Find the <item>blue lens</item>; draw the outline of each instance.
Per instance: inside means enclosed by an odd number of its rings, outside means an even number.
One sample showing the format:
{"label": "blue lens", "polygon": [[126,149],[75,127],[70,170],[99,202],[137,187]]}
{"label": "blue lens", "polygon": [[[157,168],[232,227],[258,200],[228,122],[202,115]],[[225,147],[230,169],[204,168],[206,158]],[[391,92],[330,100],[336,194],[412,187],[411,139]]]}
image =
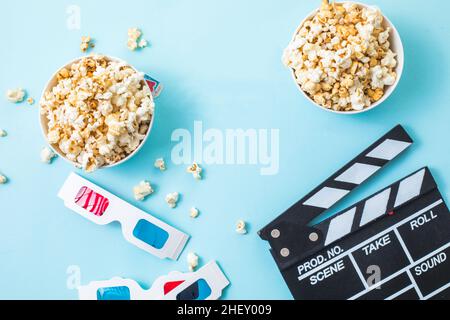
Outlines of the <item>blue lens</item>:
{"label": "blue lens", "polygon": [[101,288],[97,290],[97,300],[130,300],[130,291],[128,287],[124,286],[119,286],[117,287],[113,287]]}
{"label": "blue lens", "polygon": [[211,294],[212,290],[208,284],[204,279],[200,279],[188,287],[177,295],[176,299],[179,300],[204,300],[208,298]]}
{"label": "blue lens", "polygon": [[168,232],[158,227],[146,220],[141,219],[137,224],[133,231],[133,235],[137,238],[151,246],[157,249],[161,249],[165,244],[169,236]]}

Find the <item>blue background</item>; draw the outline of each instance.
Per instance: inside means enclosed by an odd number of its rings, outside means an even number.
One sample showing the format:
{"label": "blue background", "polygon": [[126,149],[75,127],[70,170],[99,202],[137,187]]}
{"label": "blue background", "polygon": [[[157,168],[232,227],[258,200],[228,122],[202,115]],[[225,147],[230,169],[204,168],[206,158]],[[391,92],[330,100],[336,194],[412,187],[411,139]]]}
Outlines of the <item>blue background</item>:
{"label": "blue background", "polygon": [[[426,165],[430,166],[446,198],[449,194],[450,165],[449,138],[450,94],[448,1],[373,0],[398,28],[405,46],[405,70],[398,88],[388,101],[378,108],[365,114],[350,116],[330,114],[311,105],[298,91],[280,57],[297,25],[320,1],[281,0],[221,1],[202,0],[118,1],[18,1],[2,1],[0,8],[0,89],[3,97],[0,101],[0,127],[8,131],[8,137],[0,140],[0,171],[10,178],[10,182],[0,187],[0,298],[55,299],[77,299],[77,291],[66,288],[67,268],[72,265],[80,266],[82,283],[119,276],[136,279],[147,288],[155,278],[172,270],[187,271],[186,256],[189,251],[198,252],[203,263],[216,258],[231,281],[223,298],[248,299],[287,299],[292,298],[268,251],[268,245],[257,237],[256,231],[278,215],[376,139],[398,123],[403,124],[416,141],[413,148],[343,203],[340,208]],[[161,261],[123,241],[118,225],[100,228],[67,209],[55,194],[73,167],[59,158],[51,165],[40,163],[39,154],[45,143],[38,124],[38,106],[16,105],[7,102],[4,94],[8,88],[23,86],[37,101],[47,80],[58,67],[80,55],[79,45],[82,34],[96,39],[96,52],[120,57],[164,82],[165,90],[157,102],[156,120],[150,139],[136,157],[121,166],[96,172],[88,177],[117,195],[193,235],[178,262]],[[205,129],[268,128],[280,129],[280,170],[276,176],[260,176],[258,166],[206,166],[206,180],[197,182],[184,172],[186,167],[168,163],[168,172],[160,173],[153,166],[153,161],[160,156],[170,159],[172,131],[178,128],[192,129],[195,120],[201,120]],[[152,46],[139,52],[131,52],[126,48],[127,28],[139,26]],[[133,200],[132,187],[145,178],[156,186],[156,193],[140,204]],[[81,7],[81,30],[68,30],[66,8],[70,3]],[[169,210],[163,196],[172,191],[179,191],[183,196],[178,208]],[[240,236],[234,232],[235,221],[241,217],[250,223],[250,235]],[[197,221],[189,218],[188,209],[196,205],[202,212]]]}

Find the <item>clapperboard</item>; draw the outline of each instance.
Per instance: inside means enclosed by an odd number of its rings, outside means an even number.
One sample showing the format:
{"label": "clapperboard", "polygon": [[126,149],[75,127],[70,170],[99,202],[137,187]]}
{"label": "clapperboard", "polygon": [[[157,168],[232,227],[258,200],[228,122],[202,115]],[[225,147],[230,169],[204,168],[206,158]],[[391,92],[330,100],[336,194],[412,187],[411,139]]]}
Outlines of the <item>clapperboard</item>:
{"label": "clapperboard", "polygon": [[295,299],[369,299],[373,300],[414,299],[450,299],[450,214],[429,168],[423,168],[343,211],[315,225],[310,225],[312,221],[350,193],[408,148],[414,142],[401,126],[397,126],[259,232],[261,238],[269,242],[272,255]]}

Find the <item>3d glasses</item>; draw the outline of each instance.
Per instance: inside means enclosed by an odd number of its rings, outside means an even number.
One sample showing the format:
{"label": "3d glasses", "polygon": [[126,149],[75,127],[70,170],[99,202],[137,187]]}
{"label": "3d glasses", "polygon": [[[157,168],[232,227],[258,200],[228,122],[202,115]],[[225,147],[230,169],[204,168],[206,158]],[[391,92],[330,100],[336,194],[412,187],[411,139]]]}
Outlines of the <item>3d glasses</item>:
{"label": "3d glasses", "polygon": [[105,225],[115,221],[120,222],[123,235],[127,241],[144,250],[162,259],[165,258],[176,260],[185,246],[189,237],[188,235],[163,222],[126,202],[96,185],[71,172],[57,196],[64,200],[65,205],[82,216],[99,225]]}
{"label": "3d glasses", "polygon": [[222,295],[222,291],[229,285],[229,282],[216,262],[212,261],[195,272],[189,273],[172,272],[165,276],[159,277],[153,284],[149,290],[144,290],[136,281],[117,277],[106,281],[94,281],[85,286],[81,286],[78,288],[80,300],[217,300]]}

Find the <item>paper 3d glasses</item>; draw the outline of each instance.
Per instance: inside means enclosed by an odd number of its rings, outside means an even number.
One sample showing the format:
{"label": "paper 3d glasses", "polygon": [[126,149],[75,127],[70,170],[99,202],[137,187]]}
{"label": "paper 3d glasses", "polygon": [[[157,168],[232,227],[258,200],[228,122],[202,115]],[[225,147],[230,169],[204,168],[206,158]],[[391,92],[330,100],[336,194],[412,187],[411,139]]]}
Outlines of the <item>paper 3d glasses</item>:
{"label": "paper 3d glasses", "polygon": [[221,296],[223,289],[229,285],[229,282],[216,262],[212,261],[195,272],[189,273],[172,272],[165,276],[159,277],[153,284],[149,290],[145,290],[134,280],[119,278],[115,278],[105,281],[94,281],[85,286],[81,286],[78,288],[80,300],[216,300]]}
{"label": "paper 3d glasses", "polygon": [[114,195],[81,177],[71,172],[57,196],[64,200],[65,205],[82,216],[99,225],[105,225],[115,221],[120,222],[123,235],[127,241],[144,250],[162,259],[165,258],[176,260],[185,246],[189,237],[188,235],[135,207]]}

